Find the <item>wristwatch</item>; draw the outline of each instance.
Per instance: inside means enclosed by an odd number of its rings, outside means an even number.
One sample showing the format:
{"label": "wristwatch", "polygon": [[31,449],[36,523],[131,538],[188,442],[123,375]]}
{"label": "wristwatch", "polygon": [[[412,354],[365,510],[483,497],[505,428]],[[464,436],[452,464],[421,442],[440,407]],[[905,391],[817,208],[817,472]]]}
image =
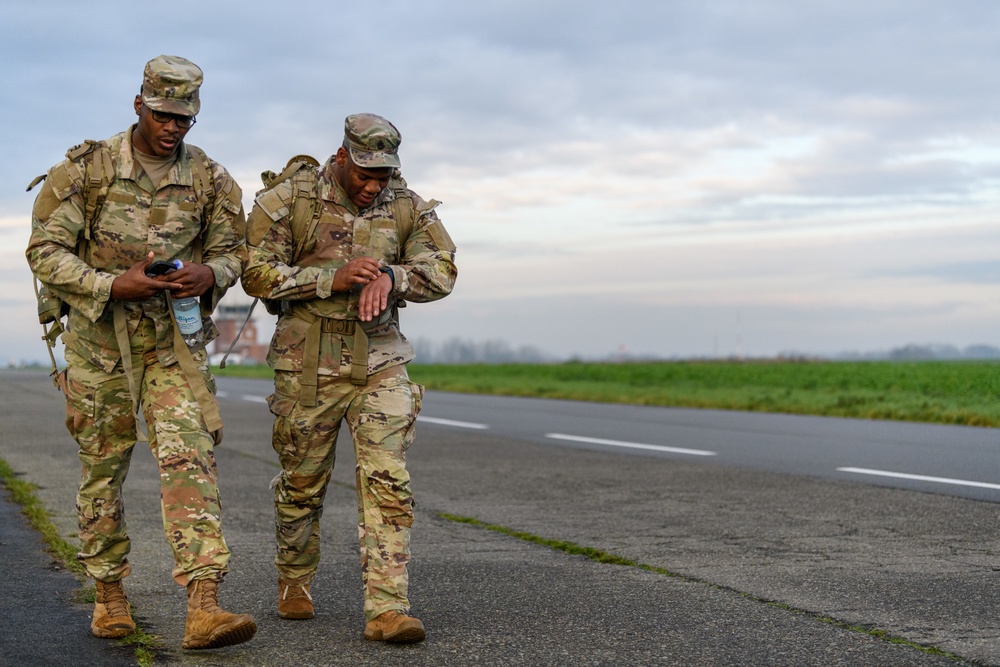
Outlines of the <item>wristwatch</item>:
{"label": "wristwatch", "polygon": [[378,268],[381,273],[389,274],[393,289],[394,287],[394,276],[393,272],[391,268],[387,266],[383,266]]}

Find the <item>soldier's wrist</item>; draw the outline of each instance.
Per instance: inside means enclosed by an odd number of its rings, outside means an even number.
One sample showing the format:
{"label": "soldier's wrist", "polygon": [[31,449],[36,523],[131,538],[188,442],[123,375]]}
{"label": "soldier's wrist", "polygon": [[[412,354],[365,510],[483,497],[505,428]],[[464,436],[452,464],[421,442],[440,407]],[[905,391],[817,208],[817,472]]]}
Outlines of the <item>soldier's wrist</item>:
{"label": "soldier's wrist", "polygon": [[391,283],[391,288],[395,288],[395,280],[394,273],[390,267],[386,266],[379,267],[380,272],[388,275],[390,279]]}

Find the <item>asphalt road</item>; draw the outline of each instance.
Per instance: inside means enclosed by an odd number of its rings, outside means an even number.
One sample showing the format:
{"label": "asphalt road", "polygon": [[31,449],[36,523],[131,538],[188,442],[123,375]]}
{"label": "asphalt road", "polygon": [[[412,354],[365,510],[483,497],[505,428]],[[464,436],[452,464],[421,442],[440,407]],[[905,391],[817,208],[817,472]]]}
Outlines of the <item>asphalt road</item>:
{"label": "asphalt road", "polygon": [[[819,477],[743,468],[727,462],[720,446],[713,457],[642,450],[624,456],[619,447],[555,440],[545,428],[537,439],[504,435],[499,427],[477,428],[432,421],[437,418],[483,425],[468,407],[457,418],[442,409],[453,396],[430,394],[409,460],[418,506],[411,585],[414,610],[428,627],[428,641],[416,646],[392,647],[363,641],[351,444],[343,439],[323,521],[324,557],[313,591],[319,615],[306,623],[277,618],[269,480],[278,472],[269,443],[270,418],[258,395],[222,381],[226,437],[218,453],[226,535],[235,556],[221,596],[224,606],[256,615],[261,631],[251,643],[210,652],[182,652],[184,593],[169,577],[170,559],[160,525],[157,476],[150,455],[136,452],[126,488],[127,514],[134,545],[128,587],[142,625],[163,640],[158,664],[181,665],[847,665],[919,665],[1000,664],[997,505],[983,500],[857,483],[853,477]],[[37,495],[53,512],[57,528],[71,540],[75,530],[73,501],[78,470],[74,447],[62,424],[62,402],[44,374],[5,372],[0,373],[0,455],[19,475],[40,485]],[[650,569],[604,563],[454,519],[455,514],[553,543],[570,543],[627,558]],[[33,573],[21,567],[0,580],[0,596],[35,595]],[[741,429],[739,414],[705,413],[739,450],[752,428]],[[0,657],[26,636],[16,613],[0,625]],[[682,426],[649,426],[658,439],[635,438],[636,443],[671,446],[683,443]],[[604,422],[595,406],[572,404],[580,412],[570,425]],[[88,628],[85,620],[58,628],[84,648]],[[64,598],[36,595],[38,607],[75,605]],[[564,429],[563,435],[616,439],[587,429]],[[884,634],[951,654],[945,655],[887,641]],[[24,540],[0,544],[5,561]],[[522,408],[515,423],[527,427],[532,417]],[[839,440],[831,433],[821,445]]]}
{"label": "asphalt road", "polygon": [[[853,481],[1000,502],[1000,430],[994,429],[759,413],[618,405],[435,392],[428,392],[420,420],[423,424],[468,431],[487,431],[490,435],[543,445],[569,447],[638,456],[697,461],[710,464]],[[220,379],[220,394],[230,401],[264,402],[270,390],[270,382],[227,378]]]}
{"label": "asphalt road", "polygon": [[628,455],[690,460],[719,465],[869,483],[1000,502],[1000,430],[994,429],[789,415],[600,404],[430,392],[425,405],[423,420],[462,429],[488,430],[492,435],[542,444],[578,447]]}

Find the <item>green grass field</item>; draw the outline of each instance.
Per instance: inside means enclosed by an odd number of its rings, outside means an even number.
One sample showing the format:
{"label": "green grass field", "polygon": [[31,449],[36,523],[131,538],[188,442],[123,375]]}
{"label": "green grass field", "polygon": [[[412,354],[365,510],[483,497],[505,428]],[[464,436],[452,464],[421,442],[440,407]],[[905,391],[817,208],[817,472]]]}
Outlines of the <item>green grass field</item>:
{"label": "green grass field", "polygon": [[[433,390],[647,405],[758,411],[1000,427],[1000,362],[982,361],[863,362],[715,361],[699,362],[596,363],[468,365],[410,365],[411,378]],[[219,375],[270,376],[270,370],[230,366]]]}

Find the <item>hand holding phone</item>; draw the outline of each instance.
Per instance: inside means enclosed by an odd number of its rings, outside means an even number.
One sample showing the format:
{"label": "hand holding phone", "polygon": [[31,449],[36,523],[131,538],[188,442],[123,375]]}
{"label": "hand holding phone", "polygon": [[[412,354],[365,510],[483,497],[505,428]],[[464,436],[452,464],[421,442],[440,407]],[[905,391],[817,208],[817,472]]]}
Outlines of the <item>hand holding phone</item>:
{"label": "hand holding phone", "polygon": [[150,277],[154,277],[167,274],[175,270],[182,268],[183,265],[180,260],[173,260],[169,261],[161,260],[156,260],[147,267],[145,271],[146,276]]}

